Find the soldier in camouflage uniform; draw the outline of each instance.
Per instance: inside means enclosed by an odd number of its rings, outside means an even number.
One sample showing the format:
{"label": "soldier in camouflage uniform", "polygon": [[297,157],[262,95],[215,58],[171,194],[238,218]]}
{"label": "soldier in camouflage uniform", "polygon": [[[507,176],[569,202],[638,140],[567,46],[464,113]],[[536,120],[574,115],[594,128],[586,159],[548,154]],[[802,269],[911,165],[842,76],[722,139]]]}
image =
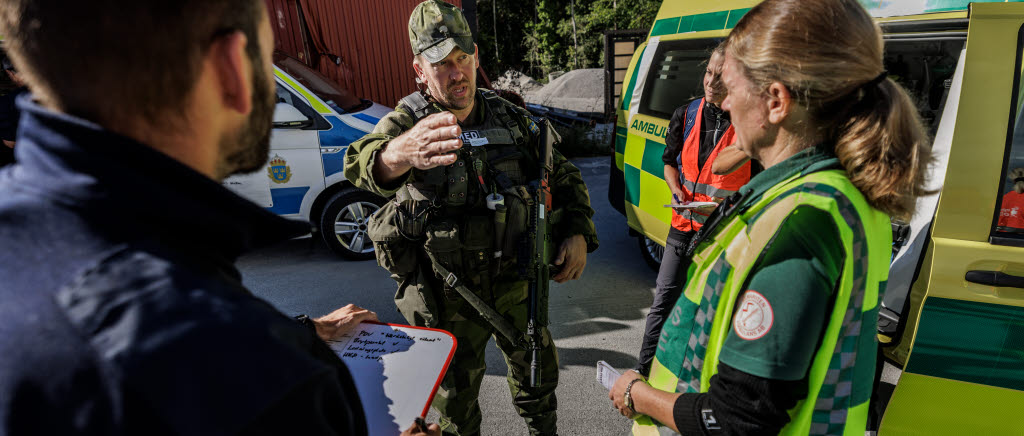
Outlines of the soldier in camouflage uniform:
{"label": "soldier in camouflage uniform", "polygon": [[[547,326],[547,295],[540,295],[539,316],[542,327],[541,382],[536,388],[529,388],[529,353],[524,343],[512,343],[500,334],[449,285],[454,276],[519,330],[526,331],[528,286],[517,260],[532,201],[528,184],[539,177],[539,130],[550,126],[543,120],[531,120],[529,113],[490,92],[476,89],[476,47],[462,11],[440,0],[427,0],[416,7],[409,21],[409,35],[414,54],[413,69],[428,91],[404,97],[395,110],[380,121],[373,132],[350,145],[346,155],[345,176],[356,186],[393,199],[370,220],[368,232],[375,245],[379,262],[398,283],[396,306],[411,324],[448,330],[458,339],[457,351],[434,401],[445,435],[479,435],[482,417],[477,399],[485,368],[484,348],[493,334],[509,366],[508,382],[516,409],[526,421],[532,434],[556,434],[557,354]],[[551,263],[559,268],[552,278],[559,283],[580,277],[588,254],[598,247],[588,192],[578,170],[555,150],[550,180],[553,202],[551,240],[558,245]]]}

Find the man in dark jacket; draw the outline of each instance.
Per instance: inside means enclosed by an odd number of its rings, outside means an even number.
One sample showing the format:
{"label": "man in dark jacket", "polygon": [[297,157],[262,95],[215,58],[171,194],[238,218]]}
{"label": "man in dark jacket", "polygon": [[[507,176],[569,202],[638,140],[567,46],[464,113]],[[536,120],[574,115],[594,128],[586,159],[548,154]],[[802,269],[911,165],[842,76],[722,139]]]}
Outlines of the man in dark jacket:
{"label": "man in dark jacket", "polygon": [[0,32],[11,55],[35,94],[18,99],[24,116],[17,142],[20,161],[0,171],[0,435],[206,435],[249,434],[366,435],[363,411],[347,368],[321,339],[336,338],[363,320],[375,320],[374,313],[349,305],[319,319],[297,322],[247,292],[233,263],[244,251],[308,233],[308,225],[286,221],[229,192],[217,182],[230,174],[256,170],[266,162],[273,108],[272,35],[262,0],[183,0],[174,2],[25,0],[0,1]]}

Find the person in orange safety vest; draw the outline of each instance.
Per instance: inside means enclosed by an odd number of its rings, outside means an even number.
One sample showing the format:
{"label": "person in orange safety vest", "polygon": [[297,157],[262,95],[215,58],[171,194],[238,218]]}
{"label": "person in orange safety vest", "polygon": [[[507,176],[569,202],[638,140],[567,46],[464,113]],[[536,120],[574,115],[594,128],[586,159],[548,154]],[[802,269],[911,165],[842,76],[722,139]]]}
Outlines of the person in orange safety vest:
{"label": "person in orange safety vest", "polygon": [[[720,47],[715,49],[708,60],[703,82],[705,96],[675,110],[670,121],[663,158],[665,179],[673,195],[673,204],[684,204],[692,202],[720,202],[749,181],[751,176],[750,158],[737,147],[732,147],[736,137],[728,115],[720,106],[725,97],[724,88],[719,81],[723,62],[723,51]],[[641,374],[647,375],[655,353],[659,334],[666,318],[682,290],[690,260],[684,256],[687,245],[716,206],[711,205],[699,208],[673,209],[672,221],[656,284],[656,296],[646,320],[645,331],[636,369]]]}

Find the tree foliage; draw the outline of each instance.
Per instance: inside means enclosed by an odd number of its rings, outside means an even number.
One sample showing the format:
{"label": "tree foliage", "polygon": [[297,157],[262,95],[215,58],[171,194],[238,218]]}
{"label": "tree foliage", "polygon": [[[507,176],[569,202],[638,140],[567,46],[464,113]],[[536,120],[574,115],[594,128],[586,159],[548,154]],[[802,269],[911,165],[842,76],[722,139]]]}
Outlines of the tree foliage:
{"label": "tree foliage", "polygon": [[481,50],[481,59],[484,69],[493,76],[509,69],[519,70],[537,78],[544,78],[550,72],[603,66],[603,32],[610,30],[650,29],[661,3],[659,0],[529,0],[518,2],[511,0],[477,0],[479,38],[477,43]]}

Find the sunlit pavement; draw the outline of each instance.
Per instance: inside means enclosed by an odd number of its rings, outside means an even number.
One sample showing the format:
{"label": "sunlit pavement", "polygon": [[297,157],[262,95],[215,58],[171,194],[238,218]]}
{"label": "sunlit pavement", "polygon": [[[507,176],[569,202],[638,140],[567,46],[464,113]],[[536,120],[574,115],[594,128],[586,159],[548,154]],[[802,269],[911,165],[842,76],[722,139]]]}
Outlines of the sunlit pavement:
{"label": "sunlit pavement", "polygon": [[[604,360],[621,369],[633,367],[643,327],[644,317],[652,299],[655,275],[641,259],[635,238],[628,236],[624,217],[612,208],[607,199],[609,157],[574,159],[589,187],[601,244],[598,251],[589,255],[586,271],[580,280],[563,284],[552,283],[550,306],[551,330],[559,350],[560,382],[557,393],[559,406],[559,434],[564,435],[619,435],[628,433],[630,423],[613,409],[605,391],[596,381],[594,365],[597,360]],[[374,261],[352,262],[338,259],[316,240],[305,237],[243,257],[239,263],[246,286],[287,314],[319,316],[345,304],[352,303],[374,310],[383,322],[405,323],[393,304],[395,284]],[[488,369],[483,384],[480,401],[484,416],[483,435],[528,435],[526,426],[514,411],[505,379],[506,367],[500,353],[491,341],[487,356]],[[436,412],[427,417],[436,422]]]}

